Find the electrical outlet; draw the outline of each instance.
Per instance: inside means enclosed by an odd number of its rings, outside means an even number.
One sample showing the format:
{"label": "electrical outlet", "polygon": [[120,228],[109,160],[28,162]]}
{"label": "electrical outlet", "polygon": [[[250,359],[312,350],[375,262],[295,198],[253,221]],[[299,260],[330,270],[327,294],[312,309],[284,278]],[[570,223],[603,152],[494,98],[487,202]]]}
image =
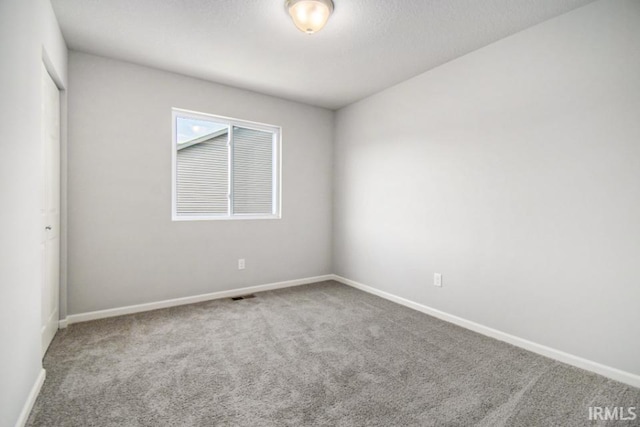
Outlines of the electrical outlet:
{"label": "electrical outlet", "polygon": [[244,270],[245,268],[245,259],[238,259],[238,269],[240,270]]}
{"label": "electrical outlet", "polygon": [[442,274],[438,273],[434,273],[434,286],[441,287],[442,287]]}

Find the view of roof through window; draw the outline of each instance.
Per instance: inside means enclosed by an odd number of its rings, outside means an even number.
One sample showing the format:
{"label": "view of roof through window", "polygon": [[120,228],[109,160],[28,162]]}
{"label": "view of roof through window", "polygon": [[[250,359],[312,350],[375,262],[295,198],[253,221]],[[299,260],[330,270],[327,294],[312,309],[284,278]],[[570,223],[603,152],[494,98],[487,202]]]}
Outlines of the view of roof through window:
{"label": "view of roof through window", "polygon": [[182,144],[207,135],[212,134],[228,127],[227,125],[216,123],[211,121],[191,119],[189,118],[177,117],[177,143]]}

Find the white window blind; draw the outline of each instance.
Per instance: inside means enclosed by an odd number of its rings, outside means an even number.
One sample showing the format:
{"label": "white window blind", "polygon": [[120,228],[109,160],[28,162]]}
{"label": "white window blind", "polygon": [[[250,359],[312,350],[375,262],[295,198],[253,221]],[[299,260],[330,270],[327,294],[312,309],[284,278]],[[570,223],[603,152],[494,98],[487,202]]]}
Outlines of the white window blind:
{"label": "white window blind", "polygon": [[273,214],[273,208],[273,133],[250,129],[233,127],[233,214]]}
{"label": "white window blind", "polygon": [[174,175],[172,214],[173,220],[196,219],[244,219],[279,218],[279,166],[280,128],[271,126],[174,109],[173,167]]}

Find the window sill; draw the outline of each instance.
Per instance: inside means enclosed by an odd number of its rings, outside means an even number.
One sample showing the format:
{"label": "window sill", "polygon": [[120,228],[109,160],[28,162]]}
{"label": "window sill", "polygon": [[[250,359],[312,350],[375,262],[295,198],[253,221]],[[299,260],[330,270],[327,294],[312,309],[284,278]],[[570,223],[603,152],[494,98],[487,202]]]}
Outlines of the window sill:
{"label": "window sill", "polygon": [[172,221],[206,221],[211,220],[215,221],[224,220],[268,220],[281,219],[281,215],[246,215],[224,216],[180,216],[172,215]]}

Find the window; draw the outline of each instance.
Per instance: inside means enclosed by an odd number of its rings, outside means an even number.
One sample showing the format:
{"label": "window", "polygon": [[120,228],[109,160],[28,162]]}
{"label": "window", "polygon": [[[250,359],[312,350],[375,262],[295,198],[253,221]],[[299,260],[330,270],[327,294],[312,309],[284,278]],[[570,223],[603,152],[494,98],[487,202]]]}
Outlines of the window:
{"label": "window", "polygon": [[173,191],[172,220],[235,219],[255,219],[280,218],[280,137],[281,131],[279,127],[182,110],[173,109]]}

